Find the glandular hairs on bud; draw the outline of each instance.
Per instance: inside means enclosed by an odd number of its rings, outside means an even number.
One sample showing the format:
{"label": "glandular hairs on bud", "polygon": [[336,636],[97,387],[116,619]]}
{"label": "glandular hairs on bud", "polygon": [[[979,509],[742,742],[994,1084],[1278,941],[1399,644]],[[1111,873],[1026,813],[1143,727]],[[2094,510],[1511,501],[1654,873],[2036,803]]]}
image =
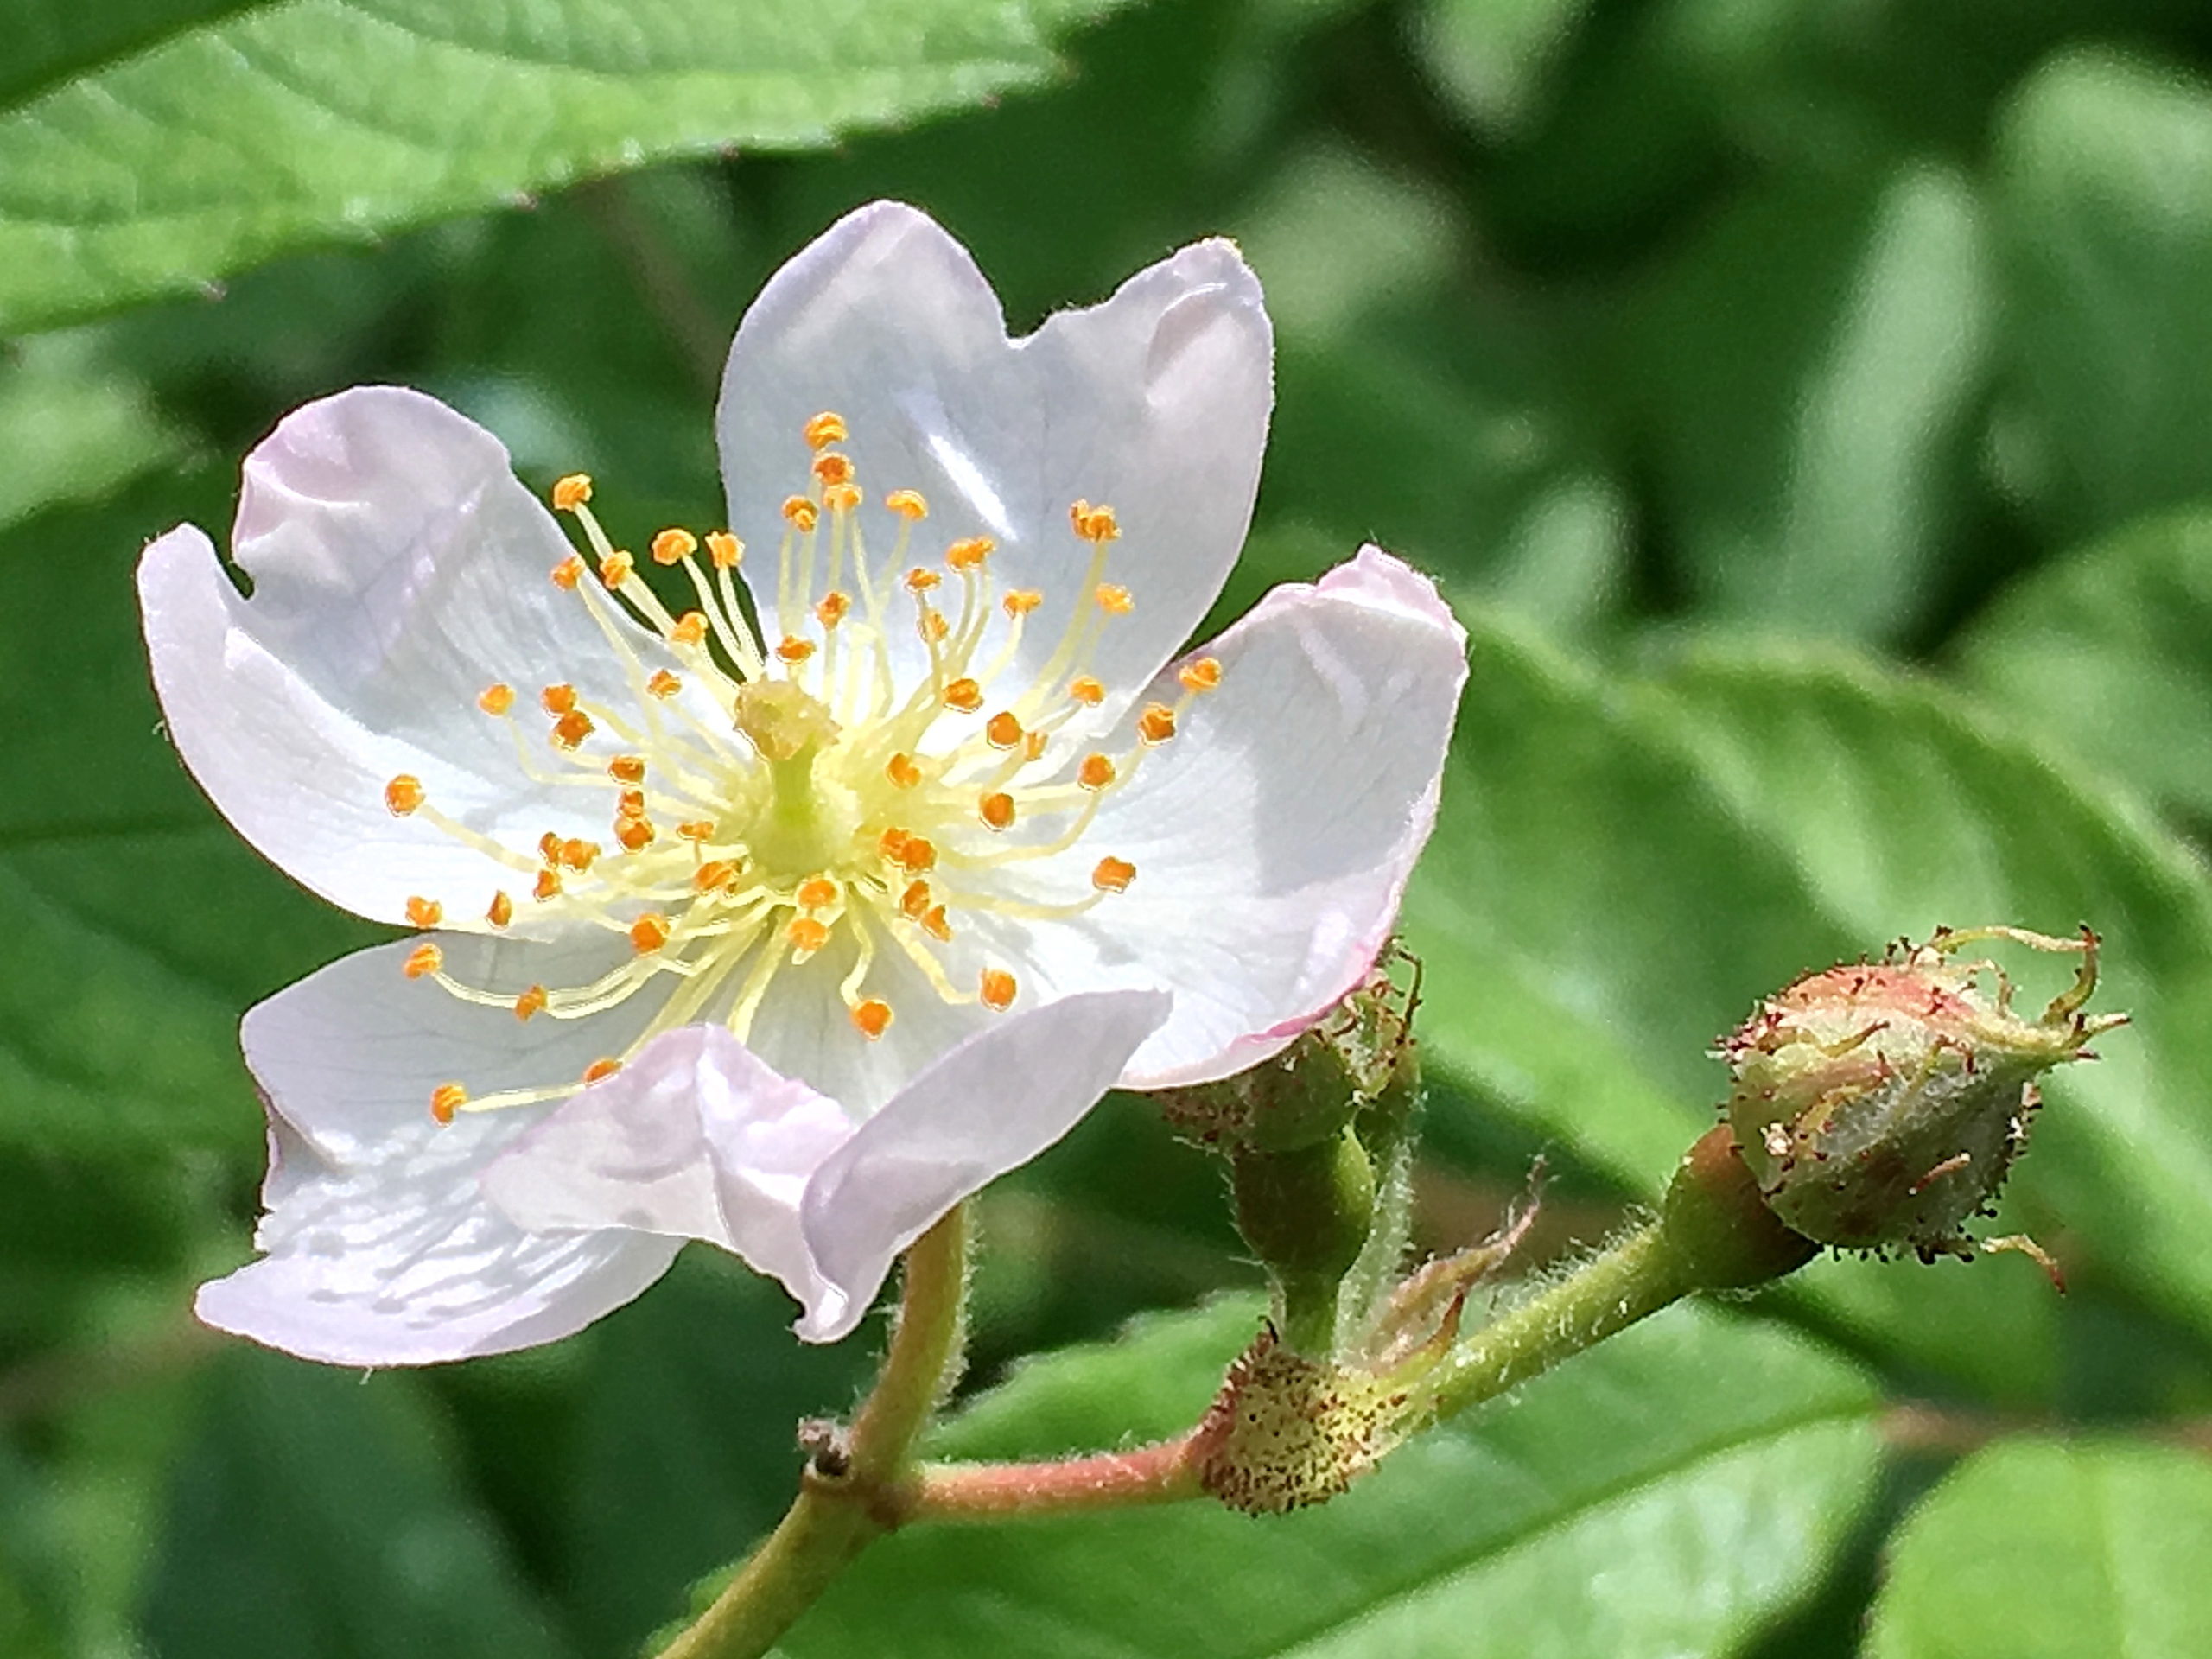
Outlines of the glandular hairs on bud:
{"label": "glandular hairs on bud", "polygon": [[[1789,1228],[1818,1243],[1846,1249],[1911,1248],[1923,1258],[1973,1253],[1964,1224],[1987,1208],[2022,1148],[2040,1099],[2036,1079],[2056,1065],[2091,1057],[2086,1043],[2126,1016],[2084,1014],[2097,979],[2098,938],[2086,927],[2071,941],[2004,926],[1938,931],[1925,944],[1898,944],[1879,962],[1840,966],[1807,976],[1764,1001],[1719,1047],[1734,1078],[1726,1113],[1747,1165],[1777,1216]],[[1961,955],[1972,946],[1999,940],[2081,956],[2074,984],[2031,1020],[2014,1013],[2012,982],[1993,963]]]}

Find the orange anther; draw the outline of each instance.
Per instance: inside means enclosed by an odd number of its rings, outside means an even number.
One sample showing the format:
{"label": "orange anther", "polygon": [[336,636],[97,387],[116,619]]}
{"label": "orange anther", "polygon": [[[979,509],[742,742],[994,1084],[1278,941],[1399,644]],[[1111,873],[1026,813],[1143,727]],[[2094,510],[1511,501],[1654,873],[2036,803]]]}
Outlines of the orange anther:
{"label": "orange anther", "polygon": [[512,688],[505,683],[495,683],[479,694],[478,705],[486,714],[496,716],[504,715],[512,709],[515,696]]}
{"label": "orange anther", "polygon": [[442,919],[442,905],[437,901],[417,896],[410,896],[405,902],[405,913],[410,925],[425,929],[436,927]]}
{"label": "orange anther", "polygon": [[941,905],[931,907],[918,921],[923,930],[942,942],[950,942],[953,936],[953,931],[950,925],[944,906]]}
{"label": "orange anther", "polygon": [[704,842],[713,840],[718,827],[716,821],[702,819],[680,822],[676,827],[676,833],[680,838],[696,842]]}
{"label": "orange anther", "polygon": [[526,1022],[536,1014],[543,1011],[548,1005],[548,995],[544,986],[534,984],[518,995],[513,1002],[513,1013],[518,1020]]}
{"label": "orange anther", "polygon": [[909,569],[903,579],[904,585],[909,592],[918,594],[938,588],[942,580],[938,574],[924,567],[918,566]]}
{"label": "orange anther", "polygon": [[932,608],[924,607],[918,619],[918,632],[925,642],[931,644],[941,643],[950,632],[950,625],[941,613]]}
{"label": "orange anther", "polygon": [[457,1083],[446,1083],[437,1087],[432,1091],[429,1101],[429,1111],[434,1120],[442,1124],[450,1124],[460,1109],[467,1103],[469,1097],[466,1087]]}
{"label": "orange anther", "polygon": [[779,659],[787,664],[795,664],[804,662],[814,654],[815,647],[811,642],[786,634],[776,646],[775,654]]}
{"label": "orange anther", "polygon": [[1135,874],[1135,868],[1132,863],[1109,855],[1100,860],[1091,874],[1094,887],[1105,892],[1120,893],[1126,890]]}
{"label": "orange anther", "polygon": [[1010,619],[1024,616],[1036,611],[1043,603],[1043,594],[1036,590],[1015,589],[1006,593],[1001,601],[1001,607]]}
{"label": "orange anther", "polygon": [[591,499],[593,492],[592,479],[587,474],[579,473],[563,476],[556,481],[550,493],[551,502],[557,511],[572,512]]}
{"label": "orange anther", "polygon": [[607,556],[600,564],[599,575],[603,584],[610,589],[619,588],[632,577],[634,569],[634,558],[627,550],[618,550]]}
{"label": "orange anther", "polygon": [[1003,749],[1010,749],[1023,740],[1024,733],[1018,719],[1012,712],[1002,710],[991,716],[986,724],[985,734],[988,741],[995,747]]}
{"label": "orange anther", "polygon": [[409,980],[416,979],[437,973],[442,967],[442,951],[436,944],[425,942],[415,947],[403,963],[403,973]]}
{"label": "orange anther", "polygon": [[582,1073],[582,1081],[587,1087],[620,1071],[622,1061],[611,1058],[601,1058],[590,1064]]}
{"label": "orange anther", "polygon": [[718,570],[735,568],[741,562],[744,550],[741,541],[727,531],[709,531],[703,539],[712,563]]}
{"label": "orange anther", "polygon": [[548,831],[542,835],[537,844],[537,850],[543,861],[550,866],[558,862],[563,843],[561,839],[555,832]]}
{"label": "orange anther", "polygon": [[607,770],[608,776],[620,783],[632,785],[641,783],[645,774],[646,764],[643,757],[632,754],[614,756],[608,763]]}
{"label": "orange anther", "polygon": [[878,999],[868,999],[851,1008],[850,1017],[854,1025],[870,1040],[879,1039],[893,1022],[893,1011],[888,1004]]}
{"label": "orange anther", "polygon": [[677,695],[681,690],[682,681],[676,674],[665,669],[658,669],[647,679],[646,687],[649,693],[656,698],[665,700]]}
{"label": "orange anther", "polygon": [[1026,734],[1023,745],[1026,757],[1028,760],[1035,761],[1043,756],[1048,745],[1048,733],[1039,730],[1031,732]]}
{"label": "orange anther", "polygon": [[1017,994],[1017,986],[1014,976],[1002,969],[987,969],[982,971],[980,984],[980,998],[984,1006],[995,1011],[1003,1011],[1012,1004]]}
{"label": "orange anther", "polygon": [[818,518],[818,510],[815,503],[804,496],[787,497],[781,507],[782,516],[799,531],[807,532],[815,530]]}
{"label": "orange anther", "polygon": [[831,444],[846,441],[848,434],[846,423],[842,416],[835,412],[824,410],[815,415],[805,423],[802,429],[804,439],[810,448],[818,451]]}
{"label": "orange anther", "polygon": [[914,523],[926,518],[928,510],[925,498],[918,493],[911,489],[897,489],[887,493],[884,503],[886,508]]}
{"label": "orange anther", "polygon": [[1103,505],[1094,507],[1086,501],[1079,499],[1071,505],[1070,513],[1071,525],[1078,537],[1096,544],[1102,544],[1117,538],[1120,533],[1115,512],[1110,506]]}
{"label": "orange anther", "polygon": [[513,912],[513,900],[505,890],[497,890],[494,894],[486,911],[486,919],[494,928],[506,928],[512,921]]}
{"label": "orange anther", "polygon": [[1176,731],[1176,716],[1173,709],[1164,703],[1154,702],[1147,705],[1136,721],[1136,732],[1144,743],[1154,745],[1165,742],[1174,735]]}
{"label": "orange anther", "polygon": [[385,802],[389,811],[395,817],[405,817],[416,811],[426,800],[425,791],[418,778],[409,774],[399,774],[391,779],[385,788]]}
{"label": "orange anther", "polygon": [[563,715],[554,724],[551,734],[552,741],[563,750],[574,750],[594,731],[594,726],[589,717],[580,710],[573,710]]}
{"label": "orange anther", "polygon": [[549,901],[562,892],[562,879],[557,870],[549,867],[540,871],[537,876],[533,889],[533,898],[539,902]]}
{"label": "orange anther", "polygon": [[898,861],[901,860],[904,848],[910,838],[909,832],[893,825],[884,830],[879,837],[878,850],[880,856],[888,861]]}
{"label": "orange anther", "polygon": [[921,874],[933,868],[938,857],[932,842],[920,836],[906,836],[897,855],[897,861],[910,874]]}
{"label": "orange anther", "polygon": [[658,951],[668,944],[672,930],[666,916],[648,912],[635,918],[629,929],[629,937],[634,950],[640,955]]}
{"label": "orange anther", "polygon": [[835,629],[849,613],[851,603],[849,596],[842,591],[831,590],[814,607],[814,615],[826,632]]}
{"label": "orange anther", "polygon": [[966,571],[981,567],[995,550],[995,543],[990,537],[978,537],[955,541],[946,549],[944,557],[947,566],[957,571]]}
{"label": "orange anther", "polygon": [[978,803],[979,816],[987,827],[995,831],[1002,831],[1014,823],[1016,814],[1015,804],[1010,793],[1001,791],[984,795]]}
{"label": "orange anther", "polygon": [[1095,601],[1101,610],[1109,615],[1127,615],[1134,609],[1133,597],[1128,588],[1116,584],[1102,583],[1094,591]]}
{"label": "orange anther", "polygon": [[623,818],[617,823],[613,831],[616,840],[628,853],[637,853],[654,841],[656,830],[648,819],[640,817]]}
{"label": "orange anther", "polygon": [[550,574],[550,579],[556,586],[565,590],[575,590],[587,570],[587,566],[581,556],[572,554],[554,566]]}
{"label": "orange anther", "polygon": [[1103,753],[1094,753],[1084,757],[1078,768],[1077,782],[1084,788],[1094,790],[1103,789],[1114,781],[1116,770],[1110,759]]}
{"label": "orange anther", "polygon": [[597,843],[581,838],[570,838],[562,843],[557,861],[568,869],[580,874],[588,870],[602,850]]}
{"label": "orange anther", "polygon": [[569,714],[576,707],[576,691],[572,684],[563,683],[547,686],[541,691],[540,702],[546,713],[557,717]]}
{"label": "orange anther", "polygon": [[843,453],[831,451],[817,454],[810,465],[814,477],[826,486],[849,482],[854,475],[854,466],[850,457]]}
{"label": "orange anther", "polygon": [[1074,701],[1095,707],[1103,702],[1105,689],[1102,682],[1090,675],[1077,676],[1069,683],[1068,694]]}
{"label": "orange anther", "polygon": [[802,956],[810,956],[824,948],[830,936],[830,929],[827,925],[812,917],[798,917],[790,923],[785,931],[785,938],[795,952]]}
{"label": "orange anther", "polygon": [[834,512],[849,512],[856,510],[861,504],[864,498],[859,486],[849,481],[827,485],[823,491],[823,505]]}
{"label": "orange anther", "polygon": [[982,706],[982,694],[980,685],[974,678],[963,677],[952,681],[945,686],[941,695],[944,706],[960,712],[972,713]]}
{"label": "orange anther", "polygon": [[817,876],[803,880],[795,890],[795,901],[800,908],[811,911],[825,908],[835,902],[839,893],[836,883],[824,877]]}
{"label": "orange anther", "polygon": [[931,888],[926,881],[918,880],[911,884],[905,891],[900,899],[900,911],[910,918],[918,920],[932,907]]}
{"label": "orange anther", "polygon": [[1202,693],[1216,689],[1222,680],[1222,665],[1217,658],[1202,658],[1187,664],[1178,671],[1178,679],[1185,689],[1194,693]]}
{"label": "orange anther", "polygon": [[677,564],[695,552],[699,545],[697,538],[687,530],[671,527],[662,530],[654,536],[650,544],[650,553],[655,563],[668,566]]}
{"label": "orange anther", "polygon": [[708,622],[703,613],[695,610],[684,613],[671,627],[668,636],[674,644],[685,646],[695,646],[702,643],[707,632]]}
{"label": "orange anther", "polygon": [[696,890],[704,893],[730,885],[739,874],[736,862],[726,860],[715,860],[702,863],[695,872],[692,883]]}
{"label": "orange anther", "polygon": [[908,789],[917,786],[922,780],[923,773],[907,753],[897,753],[886,764],[886,775],[893,786],[901,789]]}

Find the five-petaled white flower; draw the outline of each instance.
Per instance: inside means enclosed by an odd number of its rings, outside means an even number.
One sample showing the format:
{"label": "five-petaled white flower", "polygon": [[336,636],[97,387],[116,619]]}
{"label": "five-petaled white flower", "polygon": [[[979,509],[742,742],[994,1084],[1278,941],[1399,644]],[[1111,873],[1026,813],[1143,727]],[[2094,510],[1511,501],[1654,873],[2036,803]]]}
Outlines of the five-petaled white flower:
{"label": "five-petaled white flower", "polygon": [[243,1046],[267,1101],[271,1153],[258,1260],[200,1291],[202,1319],[297,1354],[346,1363],[425,1363],[549,1341],[627,1301],[698,1237],[778,1276],[804,1306],[802,1335],[829,1340],[854,1328],[900,1250],[957,1201],[1060,1137],[1105,1090],[1215,1078],[1262,1058],[1322,1014],[1370,968],[1433,818],[1465,639],[1427,582],[1372,548],[1317,584],[1277,588],[1199,657],[1169,660],[1219,591],[1248,526],[1271,402],[1271,336],[1255,279],[1228,244],[1197,244],[1019,341],[967,252],[918,212],[880,203],[848,216],[772,278],[734,340],[717,416],[730,528],[653,537],[659,588],[604,534],[580,474],[552,492],[591,550],[581,556],[482,429],[416,392],[362,387],[298,410],[248,457],[232,543],[244,595],[201,531],[181,525],[148,548],[138,576],[156,683],[176,747],[221,811],[267,856],[335,904],[425,934],[343,958],[251,1011]]}

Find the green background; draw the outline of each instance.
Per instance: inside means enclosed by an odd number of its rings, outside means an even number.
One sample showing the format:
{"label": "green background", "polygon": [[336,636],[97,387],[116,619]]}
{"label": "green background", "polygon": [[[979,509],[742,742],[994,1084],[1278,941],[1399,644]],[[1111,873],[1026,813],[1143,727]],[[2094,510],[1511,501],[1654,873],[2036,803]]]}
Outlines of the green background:
{"label": "green background", "polygon": [[[796,1480],[795,1420],[849,1406],[882,1333],[802,1349],[779,1290],[696,1249],[659,1287],[578,1338],[525,1356],[364,1379],[212,1338],[188,1320],[190,1286],[245,1259],[262,1145],[234,1025],[251,1001],[375,934],[262,867],[196,795],[161,737],[129,587],[139,547],[181,518],[225,527],[241,455],[291,405],[363,380],[421,385],[493,426],[532,484],[587,468],[627,537],[718,514],[708,413],[727,335],[766,274],[842,210],[881,194],[921,204],[971,245],[1023,328],[1200,234],[1235,235],[1264,281],[1279,334],[1278,410],[1255,535],[1221,616],[1376,539],[1436,574],[1472,632],[1472,669],[1437,834],[1405,918],[1427,968],[1432,1103],[1417,1235],[1433,1250],[1481,1236],[1545,1159],[1551,1179],[1532,1264],[1598,1243],[1650,1197],[1724,1087],[1710,1043],[1792,976],[1946,924],[2100,928],[2122,1030],[2062,1077],[1994,1230],[2032,1230],[2066,1263],[2065,1299],[2018,1256],[1963,1266],[1826,1262],[1751,1301],[1676,1311],[1413,1446],[1335,1505],[1268,1523],[1202,1508],[891,1539],[788,1638],[789,1656],[1032,1654],[1120,1659],[1732,1655],[1749,1659],[2184,1659],[2212,1644],[2212,15],[2185,0],[1192,0],[1115,8],[1075,0],[0,0],[0,1651],[13,1659],[589,1659],[632,1654],[777,1515]],[[1120,1098],[986,1200],[970,1399],[938,1435],[947,1453],[1042,1456],[1187,1425],[1256,1312],[1214,1168]],[[2011,963],[2046,995],[2063,968]]]}

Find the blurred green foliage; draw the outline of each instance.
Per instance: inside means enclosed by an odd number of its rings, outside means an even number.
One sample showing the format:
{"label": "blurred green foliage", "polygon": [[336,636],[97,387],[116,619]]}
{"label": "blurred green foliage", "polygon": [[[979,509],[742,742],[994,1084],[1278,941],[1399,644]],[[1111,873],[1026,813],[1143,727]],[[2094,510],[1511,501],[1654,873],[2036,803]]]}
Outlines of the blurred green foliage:
{"label": "blurred green foliage", "polygon": [[[0,816],[0,1654],[37,1659],[626,1655],[773,1518],[794,1481],[793,1421],[849,1405],[880,1326],[829,1351],[798,1347],[775,1287],[701,1259],[584,1337],[539,1353],[366,1382],[211,1339],[188,1323],[189,1287],[245,1257],[262,1147],[234,1024],[248,1002],[373,935],[266,869],[213,817],[164,746],[137,639],[129,575],[137,547],[181,518],[224,524],[240,454],[294,404],[365,379],[423,385],[497,429],[533,483],[583,467],[631,531],[717,515],[708,410],[726,336],[766,273],[847,207],[886,194],[922,204],[970,244],[1023,327],[1198,234],[1236,234],[1266,283],[1280,335],[1278,415],[1255,537],[1222,614],[1375,538],[1438,574],[1474,632],[1473,672],[1437,836],[1406,917],[1430,975],[1423,1029],[1439,1078],[1421,1209],[1426,1244],[1463,1243],[1550,1164],[1544,1253],[1593,1243],[1658,1185],[1721,1090],[1710,1040],[1793,974],[1948,923],[2105,931],[2108,996],[2138,1020],[2059,1081],[2001,1220],[2054,1246],[2073,1283],[2062,1301],[2026,1264],[1827,1262],[1740,1308],[1677,1312],[1423,1442],[1335,1506],[1273,1525],[1198,1510],[893,1539],[790,1640],[789,1653],[1196,1655],[2173,1656],[2202,1650],[2212,1390],[2212,16],[2186,0],[1155,0],[1154,4],[415,0],[0,0],[0,721],[12,779]],[[1211,1168],[1120,1100],[987,1200],[972,1406],[940,1433],[947,1452],[1046,1453],[1187,1422],[1250,1321],[1249,1300],[1123,1324],[1249,1285]]]}

